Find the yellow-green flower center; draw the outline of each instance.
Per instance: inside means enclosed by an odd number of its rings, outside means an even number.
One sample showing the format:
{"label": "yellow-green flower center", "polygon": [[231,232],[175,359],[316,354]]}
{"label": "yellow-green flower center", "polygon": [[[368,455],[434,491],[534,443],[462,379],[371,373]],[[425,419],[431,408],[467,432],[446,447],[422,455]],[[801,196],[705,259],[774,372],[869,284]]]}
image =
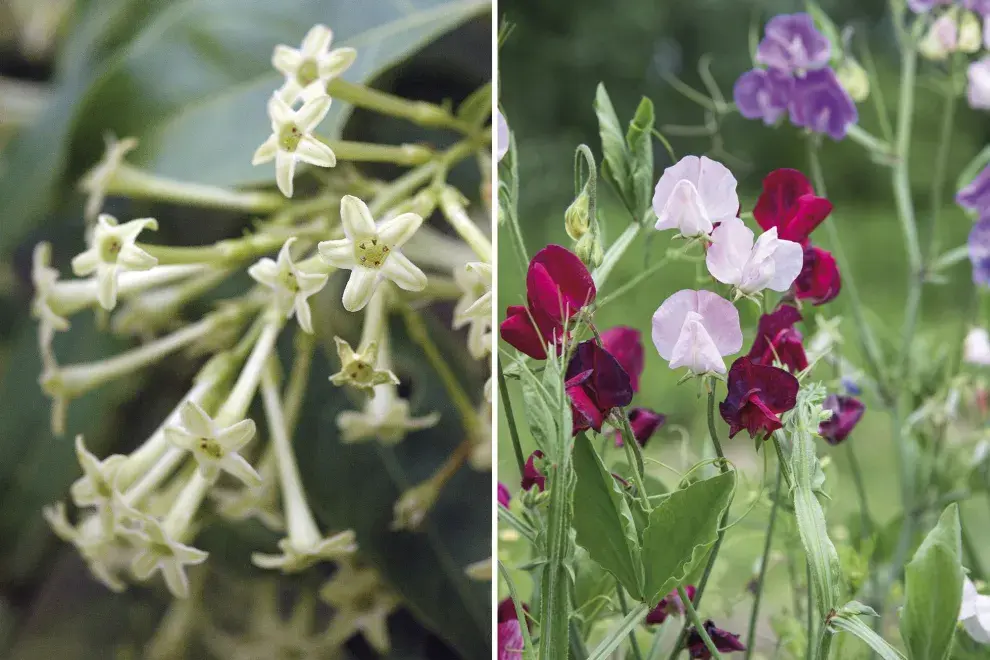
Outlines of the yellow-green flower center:
{"label": "yellow-green flower center", "polygon": [[99,249],[100,259],[106,263],[115,263],[120,252],[123,246],[119,238],[111,235],[102,239],[99,245]]}
{"label": "yellow-green flower center", "polygon": [[289,123],[281,128],[278,140],[280,148],[286,151],[294,152],[303,136],[302,133],[294,123]]}
{"label": "yellow-green flower center", "polygon": [[375,237],[363,239],[357,242],[355,246],[355,255],[359,264],[368,268],[376,269],[382,266],[390,252],[390,248],[379,239]]}
{"label": "yellow-green flower center", "polygon": [[215,441],[208,438],[200,438],[199,443],[199,449],[210,457],[218,460],[224,456],[224,449]]}
{"label": "yellow-green flower center", "polygon": [[357,383],[362,384],[368,381],[373,371],[371,365],[364,360],[356,359],[344,368],[348,376]]}
{"label": "yellow-green flower center", "polygon": [[297,71],[297,80],[303,87],[307,86],[318,79],[319,75],[319,70],[317,61],[310,59],[302,61]]}
{"label": "yellow-green flower center", "polygon": [[280,273],[279,278],[281,285],[290,292],[294,294],[299,292],[299,287],[298,282],[294,274],[291,271],[287,270]]}

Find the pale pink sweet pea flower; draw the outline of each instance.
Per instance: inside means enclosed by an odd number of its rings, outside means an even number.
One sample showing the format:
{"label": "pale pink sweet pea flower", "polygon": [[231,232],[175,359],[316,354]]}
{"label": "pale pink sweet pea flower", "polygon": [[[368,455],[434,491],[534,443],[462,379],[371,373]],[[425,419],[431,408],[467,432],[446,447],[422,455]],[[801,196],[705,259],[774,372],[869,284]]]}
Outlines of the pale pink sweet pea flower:
{"label": "pale pink sweet pea flower", "polygon": [[964,583],[962,601],[958,618],[972,639],[981,644],[990,644],[990,596],[979,594],[975,585],[967,578]]}
{"label": "pale pink sweet pea flower", "polygon": [[712,276],[720,282],[733,285],[743,294],[752,295],[766,288],[781,292],[788,290],[803,268],[803,247],[798,243],[778,238],[776,226],[765,232],[754,242],[754,233],[742,220],[733,217],[722,222],[711,234],[712,243],[707,250],[706,264]]}
{"label": "pale pink sweet pea flower", "polygon": [[979,60],[972,62],[967,69],[968,87],[967,93],[969,104],[973,109],[990,109],[990,54]]}
{"label": "pale pink sweet pea flower", "polygon": [[669,361],[671,369],[686,367],[693,373],[699,375],[708,373],[725,374],[726,369],[723,357],[741,351],[743,340],[738,312],[731,302],[710,291],[681,290],[666,299],[652,317],[652,338],[660,356]]}
{"label": "pale pink sweet pea flower", "polygon": [[965,352],[963,358],[966,363],[982,366],[990,366],[990,333],[984,328],[975,327],[969,330],[965,338],[963,351]]}
{"label": "pale pink sweet pea flower", "polygon": [[712,231],[714,224],[737,216],[739,201],[736,191],[737,180],[725,166],[704,156],[686,156],[671,167],[666,168],[656,186],[653,201],[653,208],[658,218],[655,226],[657,230],[678,229],[681,235],[690,238],[706,235]]}
{"label": "pale pink sweet pea flower", "polygon": [[509,148],[509,127],[504,117],[500,111],[496,110],[495,126],[496,150],[496,156],[497,162],[500,162],[507,152]]}

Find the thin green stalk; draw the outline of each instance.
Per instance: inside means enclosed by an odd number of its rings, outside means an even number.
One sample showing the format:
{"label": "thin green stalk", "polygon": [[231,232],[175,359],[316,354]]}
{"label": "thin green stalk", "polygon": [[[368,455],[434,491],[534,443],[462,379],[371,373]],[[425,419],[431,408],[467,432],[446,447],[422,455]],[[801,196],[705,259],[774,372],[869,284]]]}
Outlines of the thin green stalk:
{"label": "thin green stalk", "polygon": [[625,410],[620,410],[622,425],[623,447],[633,472],[633,479],[641,502],[646,512],[651,510],[646,490],[644,477],[645,469],[641,450],[636,439]]}
{"label": "thin green stalk", "polygon": [[926,234],[927,249],[926,260],[929,264],[937,253],[939,240],[938,231],[947,177],[947,166],[952,140],[952,134],[956,112],[957,96],[951,89],[946,95],[938,142],[938,149],[935,162],[935,167],[931,183],[931,208],[929,221]]}
{"label": "thin green stalk", "polygon": [[[616,580],[616,591],[623,616],[628,616],[629,610],[624,591],[621,584]],[[643,660],[643,656],[635,634],[636,629],[634,628],[629,634],[629,639],[634,658],[637,660]]]}
{"label": "thin green stalk", "polygon": [[814,660],[813,652],[815,648],[813,641],[815,636],[815,621],[814,614],[815,610],[814,601],[814,591],[812,587],[812,580],[810,563],[806,563],[807,599],[807,605],[806,612],[807,616],[806,623],[806,631],[807,643],[806,656],[807,660]]}
{"label": "thin green stalk", "polygon": [[769,561],[779,501],[781,493],[781,488],[783,473],[782,467],[778,463],[777,477],[763,551],[760,570],[755,590],[754,601],[751,613],[747,635],[745,660],[749,660],[753,655],[756,638],[756,630],[760,606],[764,588],[765,578],[769,568]]}
{"label": "thin green stalk", "polygon": [[847,457],[850,465],[850,469],[859,501],[862,524],[862,535],[869,538],[873,533],[873,521],[869,509],[866,491],[860,466],[853,447],[851,443],[847,441],[846,446]]}
{"label": "thin green stalk", "polygon": [[523,473],[525,464],[525,458],[522,449],[512,407],[502,366],[501,359],[496,359],[497,365],[497,372],[499,392],[499,400],[504,411],[520,477]]}
{"label": "thin green stalk", "polygon": [[816,660],[828,660],[833,636],[834,636],[823,623],[820,639],[816,656]]}
{"label": "thin green stalk", "polygon": [[721,657],[717,648],[705,629],[703,624],[695,608],[682,585],[678,585],[677,590],[681,600],[684,605],[688,619],[692,622],[695,628],[711,655],[711,658],[718,659]]}

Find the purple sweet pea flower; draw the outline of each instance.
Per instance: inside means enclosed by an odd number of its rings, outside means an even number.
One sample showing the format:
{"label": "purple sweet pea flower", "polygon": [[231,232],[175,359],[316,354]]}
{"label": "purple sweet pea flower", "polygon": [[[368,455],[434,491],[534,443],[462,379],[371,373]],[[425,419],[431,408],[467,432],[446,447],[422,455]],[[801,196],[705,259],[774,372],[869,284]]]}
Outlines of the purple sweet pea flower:
{"label": "purple sweet pea flower", "polygon": [[[676,588],[661,599],[656,607],[647,614],[645,621],[648,624],[661,624],[666,620],[668,616],[674,615],[679,616],[684,614],[685,608]],[[687,585],[684,589],[687,596],[693,601],[695,596],[696,590],[694,585]]]}
{"label": "purple sweet pea flower", "polygon": [[813,19],[806,13],[778,15],[771,19],[765,27],[765,36],[757,48],[756,61],[770,68],[793,74],[799,74],[824,68],[828,65],[831,55],[831,45],[828,39],[816,29]]}
{"label": "purple sweet pea flower", "polygon": [[988,165],[975,177],[973,181],[960,191],[958,193],[956,197],[957,204],[970,211],[974,211],[981,216],[990,216],[990,165]]}
{"label": "purple sweet pea flower", "polygon": [[910,9],[916,13],[925,13],[929,11],[937,5],[944,5],[951,4],[953,0],[908,0],[907,4]]}
{"label": "purple sweet pea flower", "polygon": [[865,408],[864,404],[854,397],[834,394],[830,394],[824,401],[823,408],[832,412],[832,418],[820,423],[819,433],[830,445],[837,445],[847,438],[864,414]]}
{"label": "purple sweet pea flower", "polygon": [[839,82],[831,68],[809,72],[805,77],[795,79],[794,89],[789,106],[791,122],[814,132],[828,134],[833,140],[841,140],[845,137],[849,127],[857,122],[858,114],[855,104],[849,95]]}
{"label": "purple sweet pea flower", "polygon": [[972,275],[974,283],[990,286],[990,213],[980,219],[973,227],[968,237],[968,249],[973,271]]}
{"label": "purple sweet pea flower", "polygon": [[[648,408],[642,407],[637,407],[630,410],[628,414],[631,428],[635,439],[641,447],[645,447],[646,443],[658,429],[664,425],[666,421],[666,415],[654,411]],[[617,430],[614,435],[615,447],[623,447],[623,441],[621,431]]]}
{"label": "purple sweet pea flower", "polygon": [[542,492],[545,490],[546,482],[546,477],[539,469],[536,465],[537,460],[543,461],[544,455],[542,451],[536,449],[528,458],[525,464],[521,482],[521,486],[523,490],[529,490],[535,486]]}
{"label": "purple sweet pea flower", "polygon": [[[746,647],[739,641],[739,635],[717,628],[711,620],[706,620],[703,625],[705,630],[720,653],[725,653],[737,651],[745,651]],[[697,630],[692,627],[686,642],[690,657],[694,659],[709,660],[711,655]]]}
{"label": "purple sweet pea flower", "polygon": [[510,506],[511,496],[510,492],[506,486],[500,482],[498,482],[497,487],[497,491],[498,503],[506,507]]}
{"label": "purple sweet pea flower", "polygon": [[516,619],[512,619],[497,624],[498,660],[521,660],[524,646],[524,639],[520,622]]}
{"label": "purple sweet pea flower", "polygon": [[787,109],[794,83],[792,78],[786,73],[776,70],[752,69],[738,78],[733,89],[734,100],[742,116],[749,119],[761,119],[767,126],[777,122]]}

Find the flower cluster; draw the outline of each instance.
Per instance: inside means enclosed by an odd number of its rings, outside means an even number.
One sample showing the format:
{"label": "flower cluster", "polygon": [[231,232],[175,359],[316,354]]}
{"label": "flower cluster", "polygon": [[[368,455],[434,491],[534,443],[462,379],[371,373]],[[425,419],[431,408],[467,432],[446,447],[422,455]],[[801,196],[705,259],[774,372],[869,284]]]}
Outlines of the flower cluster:
{"label": "flower cluster", "polygon": [[909,7],[918,14],[935,14],[927,32],[919,44],[919,52],[929,60],[946,60],[956,53],[979,56],[967,65],[967,96],[970,106],[975,109],[990,109],[990,4],[982,0],[908,0]]}
{"label": "flower cluster", "polygon": [[816,133],[827,134],[833,139],[841,141],[858,119],[857,108],[852,98],[830,66],[833,45],[816,27],[811,16],[804,13],[788,15],[777,15],[766,24],[764,36],[756,51],[756,62],[767,68],[755,68],[743,74],[735,83],[733,96],[740,113],[748,119],[759,119],[768,125],[776,124],[786,112],[792,124]]}

